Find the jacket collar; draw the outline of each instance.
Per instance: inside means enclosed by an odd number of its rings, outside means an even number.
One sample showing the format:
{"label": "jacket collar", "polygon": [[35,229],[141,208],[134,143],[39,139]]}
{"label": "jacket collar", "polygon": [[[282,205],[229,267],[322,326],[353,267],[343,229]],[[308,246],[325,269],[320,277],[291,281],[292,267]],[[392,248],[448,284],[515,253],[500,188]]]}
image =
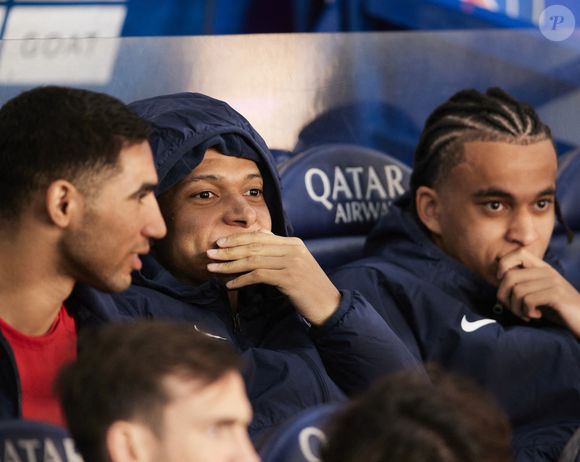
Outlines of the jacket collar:
{"label": "jacket collar", "polygon": [[[208,309],[223,309],[223,304],[227,297],[227,289],[224,282],[217,278],[212,278],[198,285],[194,285],[177,279],[152,255],[148,255],[142,258],[143,266],[141,271],[133,274],[133,283],[138,286],[147,287],[188,303]],[[286,297],[273,287],[265,285],[253,285],[239,290],[240,317],[249,320],[258,317],[268,317],[286,313],[289,305]]]}
{"label": "jacket collar", "polygon": [[150,288],[180,300],[199,305],[209,305],[226,295],[226,291],[225,284],[220,280],[216,278],[212,278],[198,285],[194,285],[180,280],[175,277],[151,255],[142,256],[143,267],[140,272],[134,273],[133,278],[133,283],[139,286]]}

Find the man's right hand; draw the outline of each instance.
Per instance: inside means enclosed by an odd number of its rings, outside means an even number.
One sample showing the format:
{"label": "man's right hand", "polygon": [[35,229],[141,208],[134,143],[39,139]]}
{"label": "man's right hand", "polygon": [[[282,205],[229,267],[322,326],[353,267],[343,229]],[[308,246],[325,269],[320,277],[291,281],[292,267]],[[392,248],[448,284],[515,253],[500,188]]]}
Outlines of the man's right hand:
{"label": "man's right hand", "polygon": [[560,273],[547,263],[524,249],[519,249],[506,255],[499,260],[497,277],[500,281],[497,297],[500,302],[517,316],[526,321],[542,318],[545,314],[546,309],[554,312],[561,321],[565,325],[580,339],[580,294]]}

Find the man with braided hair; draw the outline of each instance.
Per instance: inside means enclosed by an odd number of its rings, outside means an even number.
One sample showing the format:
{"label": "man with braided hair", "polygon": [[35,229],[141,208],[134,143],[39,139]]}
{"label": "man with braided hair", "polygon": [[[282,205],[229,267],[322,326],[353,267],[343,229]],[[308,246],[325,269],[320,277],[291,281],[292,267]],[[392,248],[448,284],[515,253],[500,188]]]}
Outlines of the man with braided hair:
{"label": "man with braided hair", "polygon": [[335,272],[332,278],[338,288],[355,288],[364,294],[419,359],[440,364],[447,368],[471,377],[493,394],[509,416],[514,429],[513,445],[517,461],[557,460],[562,448],[580,423],[580,294],[566,281],[548,247],[556,218],[561,219],[555,196],[557,159],[550,131],[529,105],[515,100],[498,88],[483,93],[473,90],[461,91],[437,108],[427,120],[416,150],[410,193],[402,197],[380,221],[368,237],[365,250],[367,258],[347,265]]}

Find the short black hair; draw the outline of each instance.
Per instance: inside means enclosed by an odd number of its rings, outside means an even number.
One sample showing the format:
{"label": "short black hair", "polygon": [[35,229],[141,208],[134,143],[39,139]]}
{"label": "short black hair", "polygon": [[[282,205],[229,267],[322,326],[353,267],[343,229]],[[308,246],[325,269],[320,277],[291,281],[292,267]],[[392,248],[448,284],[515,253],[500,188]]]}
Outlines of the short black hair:
{"label": "short black hair", "polygon": [[24,92],[5,103],[0,110],[0,206],[0,218],[17,218],[32,194],[58,179],[66,179],[81,189],[86,186],[86,181],[107,168],[113,169],[117,166],[120,151],[125,147],[147,140],[151,130],[147,122],[135,114],[121,101],[106,94],[74,88],[49,86],[37,88]]}
{"label": "short black hair", "polygon": [[527,103],[518,101],[499,88],[489,88],[485,94],[473,89],[466,89],[455,94],[448,100],[436,108],[427,119],[415,151],[411,184],[412,197],[415,198],[417,189],[421,186],[435,187],[451,170],[463,160],[464,144],[470,141],[481,141],[504,142],[522,145],[531,144],[548,139],[552,140],[551,129],[542,122],[534,109]]}
{"label": "short black hair", "polygon": [[56,393],[60,398],[68,426],[80,453],[86,462],[104,462],[110,460],[106,448],[106,436],[109,426],[118,420],[137,419],[147,424],[154,433],[159,434],[164,405],[171,401],[163,380],[171,375],[197,381],[203,385],[211,384],[231,370],[240,371],[241,359],[226,341],[213,338],[196,331],[190,325],[166,321],[140,320],[132,322],[108,325],[81,333],[78,356],[75,362],[63,368],[58,377],[55,385]]}
{"label": "short black hair", "polygon": [[403,372],[388,376],[380,381],[360,398],[351,403],[334,417],[328,428],[328,442],[321,450],[322,462],[507,462],[512,459],[511,440],[511,431],[507,418],[490,397],[476,385],[467,379],[445,373],[441,369],[429,366],[431,382],[423,375],[412,372]]}

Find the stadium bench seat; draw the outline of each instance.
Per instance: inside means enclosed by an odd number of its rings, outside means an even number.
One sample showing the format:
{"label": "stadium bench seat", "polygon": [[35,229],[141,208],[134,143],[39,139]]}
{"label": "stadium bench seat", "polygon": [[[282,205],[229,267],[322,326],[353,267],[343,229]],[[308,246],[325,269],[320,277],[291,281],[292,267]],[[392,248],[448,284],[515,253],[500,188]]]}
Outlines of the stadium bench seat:
{"label": "stadium bench seat", "polygon": [[73,440],[64,429],[47,423],[24,420],[8,420],[0,422],[0,452],[3,456],[2,460],[29,462],[82,462],[81,456],[76,452]]}
{"label": "stadium bench seat", "polygon": [[563,226],[557,223],[550,245],[552,251],[558,256],[567,277],[576,288],[580,291],[580,175],[580,150],[578,149],[562,156],[559,160],[559,165],[557,181],[557,195],[564,219],[574,234],[573,243],[567,243],[567,236]]}
{"label": "stadium bench seat", "polygon": [[320,447],[326,442],[325,429],[333,414],[340,408],[340,404],[326,404],[305,410],[282,424],[270,434],[258,450],[262,462],[319,462]]}
{"label": "stadium bench seat", "polygon": [[324,144],[309,149],[294,156],[280,167],[284,207],[294,229],[294,234],[302,239],[322,267],[327,270],[361,257],[366,236],[380,216],[386,212],[394,201],[408,189],[411,169],[400,161],[382,152],[350,144]]}

